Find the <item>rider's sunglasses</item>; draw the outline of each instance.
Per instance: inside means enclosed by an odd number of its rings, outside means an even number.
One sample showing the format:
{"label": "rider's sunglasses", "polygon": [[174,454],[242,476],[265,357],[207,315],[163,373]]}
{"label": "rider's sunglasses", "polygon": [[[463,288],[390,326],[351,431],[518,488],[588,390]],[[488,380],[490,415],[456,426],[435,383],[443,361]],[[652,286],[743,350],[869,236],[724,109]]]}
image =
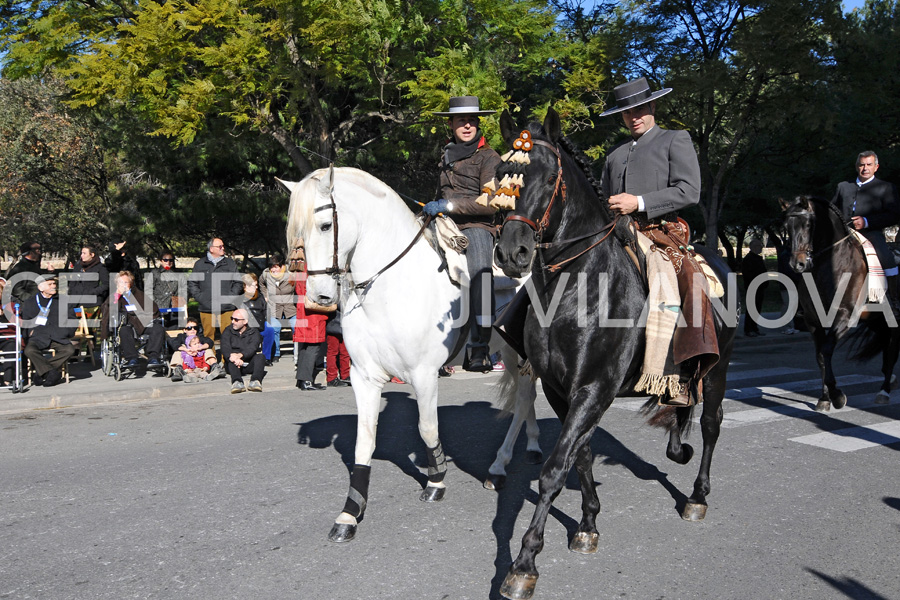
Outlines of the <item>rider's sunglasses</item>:
{"label": "rider's sunglasses", "polygon": [[187,326],[183,329],[188,330],[196,330],[197,328],[197,326]]}
{"label": "rider's sunglasses", "polygon": [[172,258],[164,258],[160,260],[163,262],[174,262],[174,259]]}

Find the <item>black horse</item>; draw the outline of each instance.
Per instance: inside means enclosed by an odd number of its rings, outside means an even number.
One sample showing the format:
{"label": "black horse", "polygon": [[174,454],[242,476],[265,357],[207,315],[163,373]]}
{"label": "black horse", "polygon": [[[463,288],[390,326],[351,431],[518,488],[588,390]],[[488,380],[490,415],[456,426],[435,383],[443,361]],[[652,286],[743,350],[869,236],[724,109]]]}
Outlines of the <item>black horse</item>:
{"label": "black horse", "polygon": [[[560,302],[545,327],[532,305],[528,310],[524,332],[524,347],[550,404],[562,423],[559,440],[542,468],[539,480],[540,498],[519,552],[500,590],[508,598],[531,598],[538,575],[534,559],[543,546],[544,527],[553,500],[561,490],[570,469],[574,464],[581,485],[583,517],[569,547],[575,552],[596,553],[599,541],[595,520],[600,507],[592,472],[591,435],[616,396],[633,396],[644,356],[645,332],[639,320],[647,300],[647,286],[624,246],[629,241],[628,217],[620,217],[617,224],[583,164],[579,164],[573,146],[561,135],[559,117],[551,108],[543,124],[531,123],[527,130],[534,144],[525,163],[507,161],[498,168],[498,179],[511,174],[523,175],[524,184],[503,226],[496,251],[497,264],[510,276],[519,277],[530,269],[542,314],[556,300]],[[705,517],[711,459],[720,431],[727,368],[734,338],[735,319],[729,325],[716,313],[720,360],[702,380],[702,428],[703,452],[698,476],[681,516],[687,520],[699,520]],[[666,455],[676,463],[687,464],[694,451],[680,440],[691,421],[693,407],[664,407],[652,419],[667,424],[670,434]],[[508,112],[501,117],[501,131],[509,144],[528,136],[516,129]],[[727,268],[722,260],[707,250],[702,253],[725,283]],[[602,319],[622,319],[635,325],[612,325]]]}
{"label": "black horse", "polygon": [[[887,304],[880,305],[881,311],[865,311],[867,268],[863,250],[854,239],[838,208],[825,200],[802,195],[794,200],[785,210],[785,229],[791,241],[790,267],[797,273],[808,273],[797,287],[804,320],[814,339],[817,360],[823,379],[822,394],[814,410],[821,412],[844,407],[848,398],[837,386],[832,366],[832,356],[838,343],[858,320],[863,324],[850,339],[853,350],[851,358],[866,359],[882,353],[884,381],[876,397],[877,403],[887,403],[897,380],[893,373],[900,347],[900,332]],[[824,324],[822,319],[830,309],[835,311]],[[888,314],[894,327],[888,326]]]}

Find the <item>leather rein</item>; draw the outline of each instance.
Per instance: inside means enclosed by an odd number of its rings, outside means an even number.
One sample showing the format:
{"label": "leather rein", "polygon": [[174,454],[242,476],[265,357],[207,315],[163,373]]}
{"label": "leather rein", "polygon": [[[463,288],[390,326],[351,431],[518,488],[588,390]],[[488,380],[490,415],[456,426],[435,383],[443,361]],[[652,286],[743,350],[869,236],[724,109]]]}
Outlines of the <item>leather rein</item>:
{"label": "leather rein", "polygon": [[[340,279],[350,272],[348,257],[347,267],[341,268],[338,259],[338,242],[339,224],[337,207],[332,194],[330,203],[314,209],[314,213],[330,209],[332,210],[333,247],[332,266],[324,269],[307,270],[307,275],[329,275],[340,283]],[[426,215],[423,225],[411,242],[399,255],[368,279],[353,286],[354,290],[362,290],[368,287],[382,274],[401,260],[412,248],[421,237],[432,220],[432,216]]]}
{"label": "leather rein", "polygon": [[[560,197],[563,204],[566,200],[566,185],[563,179],[563,170],[561,162],[561,156],[558,147],[542,140],[533,139],[531,143],[548,148],[557,158],[558,169],[553,194],[549,203],[541,218],[536,222],[523,216],[513,214],[506,217],[501,226],[511,221],[518,221],[526,224],[535,233],[536,248],[540,250],[547,249],[557,246],[567,245],[590,238],[603,232],[609,230],[602,238],[574,256],[554,264],[544,266],[543,268],[551,272],[555,272],[559,270],[566,264],[580,257],[606,240],[615,228],[618,222],[618,215],[613,221],[597,231],[577,237],[549,242],[543,242],[543,236],[546,229],[549,225],[551,211],[557,197]],[[543,263],[543,253],[541,253],[541,262]]]}

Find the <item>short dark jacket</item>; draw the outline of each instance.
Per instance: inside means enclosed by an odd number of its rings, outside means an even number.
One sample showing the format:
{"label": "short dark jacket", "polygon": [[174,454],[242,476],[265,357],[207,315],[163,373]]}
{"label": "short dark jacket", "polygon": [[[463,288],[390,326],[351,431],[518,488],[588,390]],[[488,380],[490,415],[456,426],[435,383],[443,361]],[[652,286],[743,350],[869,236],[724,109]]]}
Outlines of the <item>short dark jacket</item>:
{"label": "short dark jacket", "polygon": [[262,336],[256,328],[247,326],[243,333],[239,333],[232,327],[228,327],[222,332],[221,339],[221,350],[223,362],[227,362],[230,355],[236,352],[241,354],[244,362],[249,362],[258,351],[262,342]]}
{"label": "short dark jacket", "polygon": [[861,187],[854,181],[843,182],[839,184],[832,202],[840,209],[846,221],[850,221],[853,216],[865,217],[868,222],[868,230],[880,230],[900,222],[900,202],[896,186],[888,182],[875,178]]}
{"label": "short dark jacket", "polygon": [[601,178],[601,185],[607,197],[621,193],[628,193],[643,198],[646,215],[651,220],[698,203],[700,198],[701,176],[696,152],[688,133],[682,130],[665,130],[656,125],[639,138],[636,144],[629,140],[615,148],[607,158]]}
{"label": "short dark jacket", "polygon": [[76,327],[62,327],[61,322],[61,314],[67,314],[62,305],[63,300],[58,294],[49,299],[38,293],[21,304],[21,316],[26,321],[30,321],[39,316],[41,307],[49,307],[48,320],[45,325],[38,325],[26,330],[29,342],[34,342],[38,348],[44,349],[50,347],[50,342],[65,343],[70,342],[75,332]]}
{"label": "short dark jacket", "polygon": [[[221,306],[222,311],[230,311],[236,308],[234,301],[239,301],[242,295],[243,285],[240,278],[237,274],[237,265],[230,257],[223,257],[218,263],[214,263],[206,256],[196,261],[194,266],[192,275],[200,274],[203,278],[195,279],[188,277],[188,288],[190,295],[197,300],[200,313],[212,313],[213,297],[213,274],[220,274],[224,277],[217,287],[216,285],[215,293],[221,296],[219,302],[222,302],[221,298],[230,298],[233,302],[224,302]],[[231,278],[223,276],[225,274],[231,274]]]}
{"label": "short dark jacket", "polygon": [[446,165],[441,161],[440,169],[438,197],[450,200],[453,204],[451,218],[462,228],[475,224],[488,225],[493,222],[496,209],[476,203],[476,199],[482,194],[482,188],[495,177],[497,169],[501,161],[499,154],[486,144],[470,156]]}

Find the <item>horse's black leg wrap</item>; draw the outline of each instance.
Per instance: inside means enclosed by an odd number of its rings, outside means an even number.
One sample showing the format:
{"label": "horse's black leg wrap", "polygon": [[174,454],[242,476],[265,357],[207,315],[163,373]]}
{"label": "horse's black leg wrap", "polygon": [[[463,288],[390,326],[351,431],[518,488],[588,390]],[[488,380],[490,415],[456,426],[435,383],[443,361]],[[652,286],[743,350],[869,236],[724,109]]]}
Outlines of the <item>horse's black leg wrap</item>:
{"label": "horse's black leg wrap", "polygon": [[343,512],[350,514],[358,520],[362,518],[366,507],[370,477],[371,467],[357,464],[355,465],[351,474],[349,489]]}
{"label": "horse's black leg wrap", "polygon": [[428,461],[428,478],[430,483],[441,483],[445,476],[447,470],[446,463],[446,458],[443,452],[440,441],[435,448],[429,448],[427,457]]}

